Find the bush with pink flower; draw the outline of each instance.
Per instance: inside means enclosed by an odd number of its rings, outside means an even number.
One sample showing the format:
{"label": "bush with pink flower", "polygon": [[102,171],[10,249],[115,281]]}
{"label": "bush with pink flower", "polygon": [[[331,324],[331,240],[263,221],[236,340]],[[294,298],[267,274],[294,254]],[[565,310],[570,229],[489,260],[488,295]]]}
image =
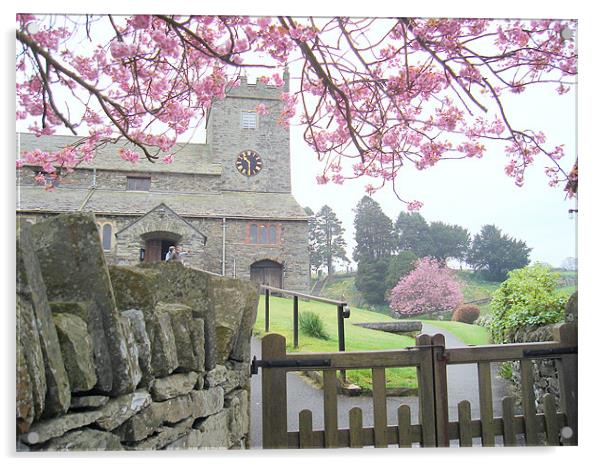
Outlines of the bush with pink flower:
{"label": "bush with pink flower", "polygon": [[452,271],[439,263],[435,258],[425,257],[416,261],[416,267],[411,273],[401,279],[391,291],[389,300],[392,314],[398,317],[416,316],[426,314],[431,316],[453,310],[464,301],[460,284],[453,275]]}

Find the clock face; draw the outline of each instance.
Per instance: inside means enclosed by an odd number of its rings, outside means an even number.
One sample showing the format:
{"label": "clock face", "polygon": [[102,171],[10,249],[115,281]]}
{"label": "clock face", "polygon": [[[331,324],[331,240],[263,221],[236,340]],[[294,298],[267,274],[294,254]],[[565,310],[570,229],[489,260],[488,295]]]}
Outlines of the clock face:
{"label": "clock face", "polygon": [[238,155],[235,164],[238,171],[242,174],[249,177],[257,174],[261,171],[263,163],[258,153],[252,150],[245,150]]}

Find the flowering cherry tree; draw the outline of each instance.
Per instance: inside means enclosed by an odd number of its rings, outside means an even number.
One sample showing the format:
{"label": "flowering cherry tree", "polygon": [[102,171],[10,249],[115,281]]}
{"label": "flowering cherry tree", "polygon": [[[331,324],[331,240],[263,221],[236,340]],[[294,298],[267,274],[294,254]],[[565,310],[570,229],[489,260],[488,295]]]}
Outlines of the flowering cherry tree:
{"label": "flowering cherry tree", "polygon": [[[77,143],[53,152],[40,150],[24,153],[18,163],[38,164],[46,174],[61,176],[82,161],[92,159],[97,148],[122,139],[132,145],[118,154],[132,163],[141,158],[171,163],[175,142],[202,122],[213,99],[223,99],[241,73],[254,68],[263,83],[283,87],[280,123],[304,125],[304,138],[324,164],[318,183],[341,183],[346,179],[366,176],[368,193],[395,181],[401,169],[409,165],[424,170],[445,159],[481,158],[491,143],[502,143],[509,160],[504,171],[522,186],[525,170],[538,156],[547,159],[546,171],[552,185],[577,177],[559,163],[564,154],[562,146],[549,146],[543,133],[534,128],[517,127],[504,102],[509,94],[527,93],[533,86],[550,85],[550,92],[567,93],[575,83],[577,55],[570,33],[577,23],[567,20],[488,20],[478,19],[257,17],[140,15],[134,16],[58,16],[38,18],[28,13],[17,15],[17,119],[30,121],[29,129],[39,135],[54,133],[59,127],[81,137]],[[290,89],[282,75],[287,66],[291,74]],[[273,110],[260,103],[256,110],[260,115]],[[410,209],[420,208],[420,201],[406,201]]]}
{"label": "flowering cherry tree", "polygon": [[451,270],[441,265],[435,258],[425,257],[417,261],[415,269],[409,274],[401,279],[391,291],[389,300],[392,313],[400,317],[427,314],[433,314],[452,310],[463,302],[463,297],[459,283],[454,277]]}

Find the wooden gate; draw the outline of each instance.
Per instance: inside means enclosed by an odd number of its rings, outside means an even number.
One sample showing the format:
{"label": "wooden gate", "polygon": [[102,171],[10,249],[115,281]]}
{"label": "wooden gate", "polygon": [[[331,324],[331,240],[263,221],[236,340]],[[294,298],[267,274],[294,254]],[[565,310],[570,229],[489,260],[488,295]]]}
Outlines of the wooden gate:
{"label": "wooden gate", "polygon": [[[328,448],[373,446],[377,447],[450,446],[450,440],[462,446],[473,446],[473,439],[479,439],[482,446],[507,445],[577,445],[577,349],[576,326],[567,324],[557,327],[555,342],[477,346],[446,349],[443,335],[418,335],[415,346],[406,349],[385,351],[320,353],[286,353],[286,340],[279,334],[268,334],[262,340],[262,360],[254,362],[254,370],[262,368],[262,398],[263,448]],[[287,395],[286,372],[302,370],[322,371],[324,396],[323,410],[324,430],[313,430],[312,411],[302,410],[299,414],[299,431],[289,431],[287,423]],[[341,371],[367,368],[372,369],[373,405],[373,426],[363,426],[362,409],[355,407],[349,411],[349,428],[343,429],[338,427],[339,417],[337,402],[337,371]],[[387,424],[385,369],[397,367],[416,367],[419,390],[419,419],[417,424],[412,423],[410,408],[406,405],[398,406],[396,426]],[[478,384],[480,419],[472,419],[470,403],[465,400],[458,404],[458,420],[450,422],[448,408],[447,365],[476,363],[478,367],[478,380],[465,382]],[[521,414],[515,414],[515,398],[505,396],[502,401],[502,417],[494,417],[490,363],[503,361],[519,361],[521,372]],[[558,407],[552,394],[544,395],[543,413],[536,413],[532,359],[555,359],[558,372],[560,389],[560,403]]]}

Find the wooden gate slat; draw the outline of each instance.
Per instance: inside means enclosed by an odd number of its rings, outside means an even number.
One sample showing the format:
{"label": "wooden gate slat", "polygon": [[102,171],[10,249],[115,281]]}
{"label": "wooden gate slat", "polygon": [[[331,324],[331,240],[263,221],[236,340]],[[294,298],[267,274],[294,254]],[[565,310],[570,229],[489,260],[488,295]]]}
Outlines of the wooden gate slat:
{"label": "wooden gate slat", "polygon": [[305,409],[299,412],[299,447],[303,449],[306,448],[313,448],[313,419],[312,410]]}
{"label": "wooden gate slat", "polygon": [[[270,368],[264,367],[262,370],[262,396],[263,448],[288,448],[287,425],[287,397],[286,374],[285,370],[277,368]],[[268,361],[271,359],[283,359],[286,354],[286,341],[283,336],[276,334],[268,334],[262,338],[262,358]]]}
{"label": "wooden gate slat", "polygon": [[[428,447],[436,447],[435,410],[433,372],[432,353],[430,348],[422,348],[420,354],[420,362],[417,369],[417,373],[419,392],[419,401],[420,405],[419,416],[422,433],[422,437],[421,446]],[[421,334],[416,337],[416,342],[417,346],[431,346],[431,337],[425,334]]]}
{"label": "wooden gate slat", "polygon": [[492,393],[491,370],[491,366],[489,362],[480,362],[477,364],[478,368],[479,406],[480,406],[480,415],[482,435],[482,446],[495,446],[495,436],[493,428],[493,406]]}
{"label": "wooden gate slat", "polygon": [[411,418],[411,413],[409,405],[400,405],[397,410],[398,428],[398,446],[407,448],[412,446]]}
{"label": "wooden gate slat", "polygon": [[543,403],[545,420],[546,440],[547,445],[556,446],[560,445],[559,438],[559,426],[557,420],[557,409],[554,395],[548,393],[543,396]]}
{"label": "wooden gate slat", "polygon": [[505,446],[516,446],[515,416],[514,410],[515,402],[515,398],[510,396],[505,396],[502,400],[502,408],[503,430],[503,440]]}
{"label": "wooden gate slat", "polygon": [[386,385],[385,368],[374,368],[372,371],[373,408],[374,418],[374,443],[375,447],[380,448],[387,447],[386,429],[387,425],[386,394]]}
{"label": "wooden gate slat", "polygon": [[538,445],[536,417],[534,386],[534,382],[532,362],[526,359],[521,359],[520,363],[521,383],[521,389],[522,403],[525,426],[526,444],[530,446]]}
{"label": "wooden gate slat", "polygon": [[431,340],[432,348],[435,397],[435,416],[437,447],[444,447],[449,446],[449,434],[448,430],[449,422],[448,402],[447,379],[447,360],[445,354],[445,337],[441,334],[435,334]]}
{"label": "wooden gate slat", "polygon": [[351,448],[362,448],[364,445],[362,437],[363,421],[363,414],[361,408],[357,407],[353,407],[349,412],[349,424],[350,428],[349,439],[349,443]]}
{"label": "wooden gate slat", "polygon": [[459,435],[459,441],[460,447],[473,447],[472,427],[471,410],[471,405],[469,401],[463,399],[458,405],[458,413]]}
{"label": "wooden gate slat", "polygon": [[336,370],[326,370],[323,372],[324,394],[324,416],[325,438],[325,444],[326,448],[338,448],[338,438],[337,434],[338,424],[337,395],[337,389]]}

